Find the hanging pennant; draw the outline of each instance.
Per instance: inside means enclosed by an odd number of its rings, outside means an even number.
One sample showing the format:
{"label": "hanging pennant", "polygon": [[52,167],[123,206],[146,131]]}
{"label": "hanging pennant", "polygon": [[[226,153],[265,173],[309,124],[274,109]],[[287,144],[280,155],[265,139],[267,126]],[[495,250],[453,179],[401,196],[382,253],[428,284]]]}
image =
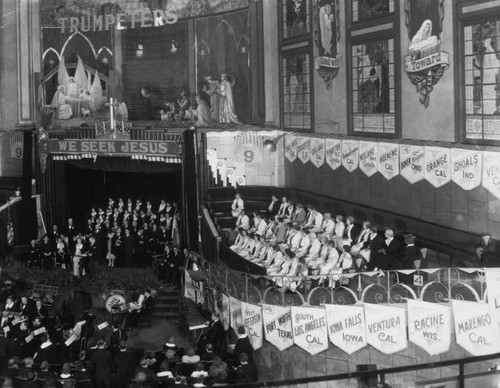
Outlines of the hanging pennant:
{"label": "hanging pennant", "polygon": [[297,154],[298,158],[302,161],[303,164],[307,163],[311,158],[311,139],[310,137],[302,136],[298,136],[297,139]]}
{"label": "hanging pennant", "polygon": [[341,142],[339,139],[326,139],[326,161],[333,171],[340,167],[342,163]]}
{"label": "hanging pennant", "polygon": [[409,183],[413,184],[418,182],[424,179],[424,164],[425,155],[423,146],[409,145],[400,145],[400,173]]}
{"label": "hanging pennant", "polygon": [[241,301],[231,296],[229,296],[230,318],[230,325],[233,329],[236,334],[239,326],[243,326],[243,321]]}
{"label": "hanging pennant", "polygon": [[359,306],[339,305],[325,305],[328,327],[328,334],[331,342],[345,352],[351,354],[367,345],[365,319],[363,307]]}
{"label": "hanging pennant", "polygon": [[230,303],[229,298],[226,294],[222,293],[222,305],[220,310],[219,311],[220,316],[224,327],[224,330],[229,330],[230,326]]}
{"label": "hanging pennant", "polygon": [[350,172],[352,172],[358,168],[359,158],[358,156],[359,152],[359,142],[356,140],[347,139],[349,140],[342,140],[342,165]]}
{"label": "hanging pennant", "polygon": [[425,179],[437,189],[442,186],[451,181],[450,149],[446,148],[429,146],[425,146]]}
{"label": "hanging pennant", "polygon": [[318,354],[328,348],[327,329],[325,312],[325,308],[301,307],[292,306],[291,308],[294,343],[312,355]]}
{"label": "hanging pennant", "polygon": [[378,143],[374,142],[363,141],[359,141],[359,168],[364,172],[367,177],[370,177],[377,172],[378,147]]}
{"label": "hanging pennant", "polygon": [[371,304],[365,303],[365,315],[367,330],[367,342],[375,348],[385,354],[392,354],[405,349],[407,346],[406,329],[406,311],[402,308],[385,306],[378,304]]}
{"label": "hanging pennant", "polygon": [[477,150],[457,149],[452,149],[451,152],[452,168],[451,179],[464,190],[470,190],[479,186],[481,182],[482,166],[482,152]]}
{"label": "hanging pennant", "polygon": [[500,324],[500,272],[498,271],[485,270],[487,289],[488,299],[488,303],[490,308],[490,312],[493,318],[496,322]]}
{"label": "hanging pennant", "polygon": [[321,167],[324,163],[325,159],[325,139],[315,138],[311,138],[311,161],[317,168]]}
{"label": "hanging pennant", "polygon": [[254,350],[261,349],[263,340],[262,319],[262,315],[260,306],[253,305],[248,303],[243,302],[241,303],[242,309],[243,323],[247,331],[249,339]]}
{"label": "hanging pennant", "polygon": [[292,135],[286,134],[285,137],[285,155],[289,161],[291,163],[292,163],[296,160],[297,156],[297,137],[296,135]]}
{"label": "hanging pennant", "polygon": [[451,342],[451,312],[448,306],[440,304],[408,299],[407,303],[408,315],[408,324],[409,340],[427,352],[431,356],[445,353],[449,350]]}
{"label": "hanging pennant", "polygon": [[378,143],[378,169],[381,174],[388,180],[390,180],[399,174],[399,145],[391,143]]}
{"label": "hanging pennant", "polygon": [[291,312],[289,307],[285,307],[270,305],[263,305],[262,310],[264,328],[266,340],[275,346],[281,351],[283,351],[293,346],[293,340],[291,316]]}
{"label": "hanging pennant", "polygon": [[482,183],[483,187],[498,198],[500,198],[500,153],[496,152],[489,152],[483,151],[483,166]]}
{"label": "hanging pennant", "polygon": [[500,341],[497,322],[493,320],[490,311],[488,304],[468,301],[456,300],[451,300],[454,317],[456,341],[458,344],[471,354],[475,356],[485,355],[497,352],[500,347]]}

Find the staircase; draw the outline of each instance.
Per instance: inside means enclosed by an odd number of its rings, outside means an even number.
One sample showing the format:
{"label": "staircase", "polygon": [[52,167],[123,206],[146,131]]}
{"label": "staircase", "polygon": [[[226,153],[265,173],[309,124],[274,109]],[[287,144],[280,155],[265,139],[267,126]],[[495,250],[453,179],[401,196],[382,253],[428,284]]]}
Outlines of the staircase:
{"label": "staircase", "polygon": [[158,318],[164,318],[170,320],[178,320],[179,314],[178,315],[179,302],[181,290],[169,287],[170,288],[164,287],[158,291],[158,295],[155,299],[155,303],[153,312],[152,316]]}

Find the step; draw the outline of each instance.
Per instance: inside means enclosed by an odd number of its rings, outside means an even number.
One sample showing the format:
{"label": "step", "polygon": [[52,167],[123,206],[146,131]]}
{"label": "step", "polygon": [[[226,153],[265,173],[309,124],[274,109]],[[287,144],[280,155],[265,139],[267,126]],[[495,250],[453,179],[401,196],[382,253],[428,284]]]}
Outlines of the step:
{"label": "step", "polygon": [[178,306],[155,306],[155,312],[175,312],[177,315],[178,311]]}
{"label": "step", "polygon": [[158,317],[172,319],[178,319],[179,316],[177,312],[156,311],[155,311],[154,311],[152,315],[154,317]]}

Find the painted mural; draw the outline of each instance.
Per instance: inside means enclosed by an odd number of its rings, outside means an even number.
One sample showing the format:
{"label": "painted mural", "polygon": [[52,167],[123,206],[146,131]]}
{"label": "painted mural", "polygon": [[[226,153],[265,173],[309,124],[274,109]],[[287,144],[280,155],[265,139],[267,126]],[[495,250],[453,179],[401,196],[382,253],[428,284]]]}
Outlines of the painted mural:
{"label": "painted mural", "polygon": [[281,0],[282,7],[282,35],[283,39],[298,37],[308,34],[310,30],[310,23],[309,19],[310,7],[310,0]]}

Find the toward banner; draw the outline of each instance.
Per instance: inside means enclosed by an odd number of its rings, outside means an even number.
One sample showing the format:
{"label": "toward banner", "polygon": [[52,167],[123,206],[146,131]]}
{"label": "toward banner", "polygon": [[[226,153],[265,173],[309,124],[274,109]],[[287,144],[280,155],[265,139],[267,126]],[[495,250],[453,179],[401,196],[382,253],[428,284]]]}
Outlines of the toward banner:
{"label": "toward banner", "polygon": [[463,149],[451,149],[452,169],[452,180],[464,190],[470,190],[479,186],[481,182],[482,166],[482,151]]}
{"label": "toward banner", "polygon": [[293,346],[293,340],[291,316],[291,308],[271,305],[263,305],[262,310],[263,320],[266,340],[275,346],[281,351],[283,351]]}
{"label": "toward banner", "polygon": [[392,354],[407,348],[406,327],[406,311],[402,308],[365,303],[365,314],[367,330],[367,342],[378,350],[386,354]]}
{"label": "toward banner", "polygon": [[326,321],[325,308],[299,307],[292,306],[291,308],[294,343],[312,355],[318,354],[328,348],[327,328]]}
{"label": "toward banner", "polygon": [[424,179],[424,147],[420,146],[410,145],[400,145],[400,173],[409,183],[413,184],[418,182]]}
{"label": "toward banner", "polygon": [[451,342],[451,312],[448,306],[440,304],[408,299],[407,303],[408,315],[408,329],[410,341],[426,351],[430,356],[446,353],[449,349]]}
{"label": "toward banner", "polygon": [[358,168],[359,158],[359,144],[357,140],[352,140],[342,140],[342,165],[350,172],[352,172]]}
{"label": "toward banner", "polygon": [[324,163],[325,159],[325,139],[317,138],[311,138],[311,161],[317,168],[321,167]]}
{"label": "toward banner", "polygon": [[286,134],[285,137],[285,155],[290,162],[292,163],[296,160],[297,156],[297,136],[293,135]]}
{"label": "toward banner", "polygon": [[451,301],[454,317],[456,342],[467,351],[475,356],[485,355],[497,352],[500,348],[500,340],[498,330],[498,324],[492,319],[488,304],[475,302],[456,300]]}
{"label": "toward banner", "polygon": [[388,180],[393,178],[399,174],[399,145],[391,143],[378,143],[378,169],[381,174]]}
{"label": "toward banner", "polygon": [[450,182],[451,178],[450,149],[439,147],[425,146],[425,179],[436,188],[438,188]]}
{"label": "toward banner", "polygon": [[297,155],[303,164],[307,163],[311,158],[311,139],[310,137],[302,136],[298,136],[297,139]]}
{"label": "toward banner", "polygon": [[495,271],[485,270],[487,288],[488,302],[490,308],[490,312],[494,320],[500,325],[500,271]]}
{"label": "toward banner", "polygon": [[326,161],[333,171],[341,166],[342,162],[341,141],[338,139],[326,139]]}
{"label": "toward banner", "polygon": [[254,350],[260,349],[262,347],[263,339],[262,320],[261,307],[243,302],[241,302],[242,310],[243,322],[248,334],[249,339]]}
{"label": "toward banner", "polygon": [[367,345],[367,344],[364,308],[360,306],[338,305],[325,305],[328,325],[328,332],[330,340],[333,344],[348,354],[351,354],[361,349]]}
{"label": "toward banner", "polygon": [[377,172],[378,148],[378,143],[374,142],[363,141],[359,141],[359,168],[364,172],[367,177],[370,177]]}
{"label": "toward banner", "polygon": [[232,329],[233,327],[234,332],[237,333],[237,330],[239,326],[244,326],[243,324],[242,307],[242,302],[239,300],[231,296],[229,296],[230,318],[231,316],[230,323]]}

